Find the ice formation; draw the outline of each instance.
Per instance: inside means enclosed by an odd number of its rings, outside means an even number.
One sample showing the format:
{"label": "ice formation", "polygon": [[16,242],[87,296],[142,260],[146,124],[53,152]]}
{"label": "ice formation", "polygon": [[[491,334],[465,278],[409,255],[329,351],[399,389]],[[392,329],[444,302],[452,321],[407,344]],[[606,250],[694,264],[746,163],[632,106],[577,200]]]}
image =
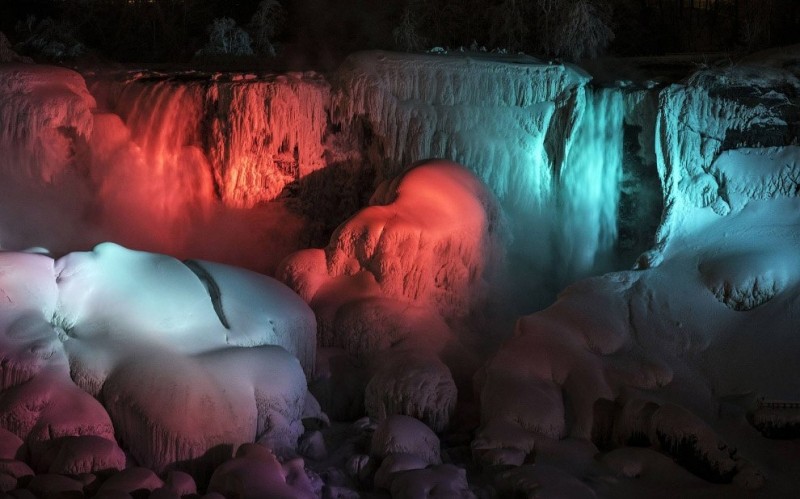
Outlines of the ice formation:
{"label": "ice formation", "polygon": [[[326,110],[329,102],[328,84],[313,74],[293,73],[267,79],[251,75],[250,79],[215,80],[195,79],[190,75],[183,79],[173,79],[155,74],[138,74],[130,81],[96,81],[92,88],[93,92],[106,98],[100,105],[122,117],[131,132],[133,141],[145,151],[149,160],[157,163],[152,169],[164,175],[186,174],[207,175],[213,179],[213,191],[229,207],[250,208],[261,202],[273,200],[287,184],[324,166],[324,136],[327,126]],[[184,167],[174,157],[195,150],[191,157],[195,163]]]}
{"label": "ice formation", "polygon": [[307,402],[305,368],[313,371],[316,327],[312,312],[305,303],[278,282],[263,276],[218,264],[194,261],[192,266],[170,257],[133,251],[107,242],[88,253],[74,253],[57,260],[41,255],[21,253],[0,253],[2,300],[0,322],[3,332],[3,390],[0,396],[0,422],[25,441],[34,469],[75,475],[94,471],[126,468],[127,458],[116,444],[116,439],[138,463],[156,471],[177,467],[197,472],[224,460],[238,444],[257,440],[281,453],[294,448],[303,428],[300,420]]}
{"label": "ice formation", "polygon": [[[392,178],[410,163],[433,157],[446,158],[467,166],[487,185],[509,214],[520,253],[544,276],[551,267],[563,269],[558,281],[564,284],[602,265],[597,259],[613,247],[616,237],[618,186],[621,174],[623,102],[620,90],[593,90],[588,86],[589,76],[574,66],[542,63],[532,58],[503,62],[472,57],[407,56],[385,53],[364,53],[351,56],[338,71],[332,107],[332,120],[352,129],[362,122],[370,138],[368,151],[384,178]],[[549,223],[555,213],[560,223]]]}
{"label": "ice formation", "polygon": [[[438,430],[445,427],[454,407],[457,391],[450,369],[458,373],[471,357],[445,321],[463,319],[483,300],[487,280],[499,254],[498,210],[491,195],[473,174],[457,164],[445,161],[432,161],[414,166],[403,175],[378,189],[372,204],[341,225],[326,248],[303,250],[289,257],[282,265],[278,275],[308,302],[317,314],[320,332],[320,346],[343,348],[350,354],[372,364],[366,402],[370,415],[381,416],[398,412],[422,418]],[[409,363],[409,355],[419,359]]]}
{"label": "ice formation", "polygon": [[[107,245],[57,258],[29,253],[0,253],[0,427],[0,491],[24,486],[39,495],[82,493],[105,497],[188,495],[208,488],[208,497],[356,497],[366,487],[397,497],[549,496],[558,497],[642,497],[668,485],[700,495],[794,494],[798,468],[795,449],[762,438],[796,438],[799,429],[796,323],[800,272],[796,266],[800,181],[798,79],[788,70],[763,66],[702,70],[679,85],[599,88],[577,67],[519,57],[407,55],[373,52],[354,55],[326,81],[317,75],[88,74],[90,93],[81,75],[66,69],[16,64],[0,69],[0,194],[9,201],[0,215],[0,245],[20,249],[31,243],[54,248],[57,255],[117,235],[147,249],[163,243],[184,260]],[[488,331],[503,326],[486,302],[520,301],[525,311],[537,308],[539,296],[602,269],[625,224],[640,224],[645,176],[660,177],[664,210],[654,247],[640,258],[637,269],[574,282],[548,309],[520,318],[512,334],[477,372],[472,399],[472,375],[480,364],[474,346],[492,343]],[[286,258],[278,274],[299,296],[269,278],[207,261],[188,251],[212,245],[226,258],[249,246],[274,262],[307,243],[295,232],[283,250],[264,251],[268,239],[281,239],[295,223],[281,207],[290,201],[337,226],[324,249],[304,249]],[[373,177],[380,183],[367,208],[343,189],[371,189]],[[37,199],[41,210],[18,209],[19,199]],[[236,223],[255,236],[230,238]],[[473,405],[481,427],[466,430]],[[509,286],[493,297],[487,284]],[[173,468],[195,471],[195,480]]]}
{"label": "ice formation", "polygon": [[[569,441],[588,440],[606,446],[609,412],[598,399],[622,404],[613,419],[615,446],[650,445],[675,458],[680,465],[706,480],[735,483],[734,487],[765,487],[769,494],[783,494],[791,484],[791,470],[774,466],[766,482],[757,464],[769,450],[747,443],[746,431],[733,432],[736,437],[723,443],[718,432],[735,424],[746,425],[745,416],[764,422],[767,411],[755,399],[792,400],[800,393],[800,381],[792,362],[800,345],[794,338],[800,279],[796,264],[799,196],[794,177],[800,149],[782,142],[792,140],[784,119],[796,115],[796,82],[790,75],[737,68],[728,72],[696,75],[686,86],[673,86],[662,91],[657,142],[666,209],[655,250],[640,259],[641,270],[613,273],[569,286],[549,309],[520,319],[514,335],[487,364],[480,377],[483,424],[472,450],[486,463],[508,462],[511,449],[536,458],[537,466],[556,458]],[[740,147],[773,140],[774,147]],[[784,417],[786,428],[791,428],[792,417]],[[747,449],[733,452],[740,443]]]}

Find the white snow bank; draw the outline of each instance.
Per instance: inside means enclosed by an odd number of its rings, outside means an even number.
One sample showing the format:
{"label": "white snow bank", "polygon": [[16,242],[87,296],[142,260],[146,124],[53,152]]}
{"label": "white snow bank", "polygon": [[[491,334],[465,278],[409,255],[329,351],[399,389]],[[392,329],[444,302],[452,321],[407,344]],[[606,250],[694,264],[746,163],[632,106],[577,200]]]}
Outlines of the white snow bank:
{"label": "white snow bank", "polygon": [[109,243],[98,246],[93,252],[69,254],[55,262],[48,256],[0,252],[0,322],[4,388],[0,395],[0,423],[27,442],[34,468],[75,474],[124,467],[126,459],[115,442],[115,435],[138,462],[158,471],[177,466],[196,471],[227,458],[237,444],[261,440],[282,451],[293,449],[303,429],[301,420],[306,401],[306,377],[295,353],[302,357],[310,373],[314,363],[315,316],[302,300],[277,281],[234,268],[206,262],[182,262],[170,257],[133,251]]}

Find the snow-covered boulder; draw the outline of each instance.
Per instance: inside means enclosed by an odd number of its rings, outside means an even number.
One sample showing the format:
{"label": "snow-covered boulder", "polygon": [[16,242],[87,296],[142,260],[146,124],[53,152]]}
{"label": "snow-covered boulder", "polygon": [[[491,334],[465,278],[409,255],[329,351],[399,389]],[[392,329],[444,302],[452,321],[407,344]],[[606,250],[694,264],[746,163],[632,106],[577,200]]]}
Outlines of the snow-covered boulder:
{"label": "snow-covered boulder", "polygon": [[306,404],[306,377],[299,356],[311,372],[314,363],[315,325],[314,315],[304,302],[279,282],[250,272],[206,262],[183,262],[165,256],[133,251],[111,244],[102,244],[92,252],[70,254],[56,261],[46,256],[23,253],[0,253],[0,263],[9,270],[0,275],[0,287],[5,298],[0,304],[0,344],[4,359],[3,390],[0,394],[0,423],[27,443],[33,467],[45,471],[74,474],[125,468],[126,457],[117,445],[116,438],[138,463],[160,472],[176,466],[198,472],[229,457],[235,445],[258,440],[283,453],[293,450],[303,430],[301,420]]}
{"label": "snow-covered boulder", "polygon": [[392,298],[400,301],[432,305],[446,318],[464,316],[482,295],[484,280],[497,252],[499,213],[491,195],[476,177],[454,163],[443,161],[433,161],[412,167],[405,173],[379,189],[373,197],[371,206],[361,211],[338,228],[325,250],[307,250],[286,260],[280,273],[285,281],[308,299],[314,308],[335,307],[335,303],[343,304],[356,298],[375,296]]}
{"label": "snow-covered boulder", "polygon": [[287,498],[300,499],[317,497],[309,480],[304,471],[302,459],[297,458],[281,464],[268,449],[255,445],[243,445],[237,452],[236,457],[222,464],[213,473],[208,488],[209,492],[215,492],[227,497],[233,497],[259,499],[278,499]]}
{"label": "snow-covered boulder", "polygon": [[163,486],[164,482],[151,470],[143,467],[130,467],[112,475],[101,485],[98,491],[99,494],[110,494],[117,493],[121,494],[128,493],[132,494],[138,491],[146,491],[150,492]]}
{"label": "snow-covered boulder", "polygon": [[418,420],[408,416],[398,415],[393,415],[380,422],[374,432],[370,448],[371,455],[378,459],[383,459],[392,454],[410,454],[418,457],[428,464],[441,464],[439,439],[429,428]]}

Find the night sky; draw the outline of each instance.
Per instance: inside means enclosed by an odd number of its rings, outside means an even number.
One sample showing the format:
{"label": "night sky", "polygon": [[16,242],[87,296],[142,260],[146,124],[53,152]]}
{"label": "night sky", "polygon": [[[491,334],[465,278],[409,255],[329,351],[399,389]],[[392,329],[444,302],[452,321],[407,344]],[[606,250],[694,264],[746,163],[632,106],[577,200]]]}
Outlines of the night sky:
{"label": "night sky", "polygon": [[[559,29],[577,2],[590,4],[596,17],[602,17],[615,36],[601,54],[616,56],[642,56],[704,52],[726,52],[745,53],[773,46],[800,43],[800,2],[789,0],[562,0],[556,3],[562,14],[546,19],[536,0],[414,0],[377,2],[369,0],[281,0],[284,16],[272,40],[278,49],[277,65],[333,67],[348,53],[362,49],[405,49],[394,35],[406,12],[422,48],[483,46],[543,56],[564,56],[552,51],[541,33]],[[2,0],[0,7],[0,28],[20,52],[38,59],[42,56],[26,42],[43,31],[39,22],[53,19],[48,36],[67,39],[84,47],[83,57],[105,62],[197,63],[195,55],[208,41],[209,27],[215,18],[228,17],[252,33],[249,23],[262,0]]]}

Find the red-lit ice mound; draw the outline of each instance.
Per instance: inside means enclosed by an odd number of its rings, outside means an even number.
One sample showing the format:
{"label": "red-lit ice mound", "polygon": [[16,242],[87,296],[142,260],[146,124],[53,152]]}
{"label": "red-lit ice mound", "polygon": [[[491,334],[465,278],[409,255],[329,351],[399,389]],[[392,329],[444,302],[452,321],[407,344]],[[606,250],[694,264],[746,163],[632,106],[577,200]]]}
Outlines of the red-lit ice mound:
{"label": "red-lit ice mound", "polygon": [[[800,313],[800,269],[797,265],[797,242],[800,235],[800,195],[796,173],[800,158],[800,148],[737,149],[720,154],[709,168],[725,186],[726,211],[719,213],[714,206],[684,206],[682,216],[664,220],[671,225],[659,266],[640,271],[620,272],[582,281],[566,289],[555,304],[541,312],[519,319],[515,334],[486,365],[480,377],[482,427],[472,448],[488,463],[521,463],[529,454],[537,455],[537,463],[559,452],[552,449],[584,442],[587,455],[618,448],[626,456],[628,446],[651,446],[675,458],[679,465],[710,482],[729,482],[748,487],[763,486],[764,479],[750,462],[766,465],[764,457],[778,450],[754,430],[770,435],[796,437],[796,402],[800,402],[800,371],[795,367],[800,350],[796,319]],[[782,496],[795,488],[792,471],[770,464],[764,496]],[[625,466],[647,467],[645,454],[629,455]],[[704,179],[686,180],[680,188],[695,192]],[[758,419],[771,408],[776,416],[767,426]]]}
{"label": "red-lit ice mound", "polygon": [[[320,325],[320,346],[341,348],[353,355],[373,362],[372,375],[381,374],[370,381],[370,414],[377,417],[399,412],[414,416],[439,429],[446,424],[455,402],[455,383],[449,371],[458,365],[456,358],[464,351],[448,323],[466,317],[484,296],[486,278],[497,254],[499,214],[492,196],[474,174],[453,162],[438,160],[417,165],[398,178],[381,186],[373,197],[372,205],[339,226],[326,249],[303,250],[289,257],[282,265],[278,275],[312,305]],[[410,364],[394,360],[412,352],[416,360]],[[457,378],[463,374],[457,370],[451,374]],[[459,361],[469,363],[465,353]],[[378,394],[386,398],[380,404]]]}
{"label": "red-lit ice mound", "polygon": [[174,467],[200,471],[229,457],[237,444],[258,441],[278,451],[294,448],[303,428],[300,421],[307,397],[304,369],[313,369],[315,340],[315,318],[306,304],[283,285],[267,277],[223,265],[194,261],[182,262],[167,256],[132,251],[106,242],[88,253],[73,253],[55,261],[47,256],[22,253],[0,253],[0,347],[3,356],[0,401],[0,424],[26,441],[30,464],[37,470],[72,474],[125,467],[125,457],[115,442],[115,437],[137,463],[157,471]]}
{"label": "red-lit ice mound", "polygon": [[482,183],[465,168],[444,159],[420,163],[389,183],[383,184],[373,196],[371,206],[361,211],[338,228],[326,248],[304,250],[289,257],[282,265],[283,279],[315,308],[341,303],[357,297],[380,296],[433,307],[445,318],[464,317],[484,292],[485,272],[495,256],[499,214],[491,195]]}

